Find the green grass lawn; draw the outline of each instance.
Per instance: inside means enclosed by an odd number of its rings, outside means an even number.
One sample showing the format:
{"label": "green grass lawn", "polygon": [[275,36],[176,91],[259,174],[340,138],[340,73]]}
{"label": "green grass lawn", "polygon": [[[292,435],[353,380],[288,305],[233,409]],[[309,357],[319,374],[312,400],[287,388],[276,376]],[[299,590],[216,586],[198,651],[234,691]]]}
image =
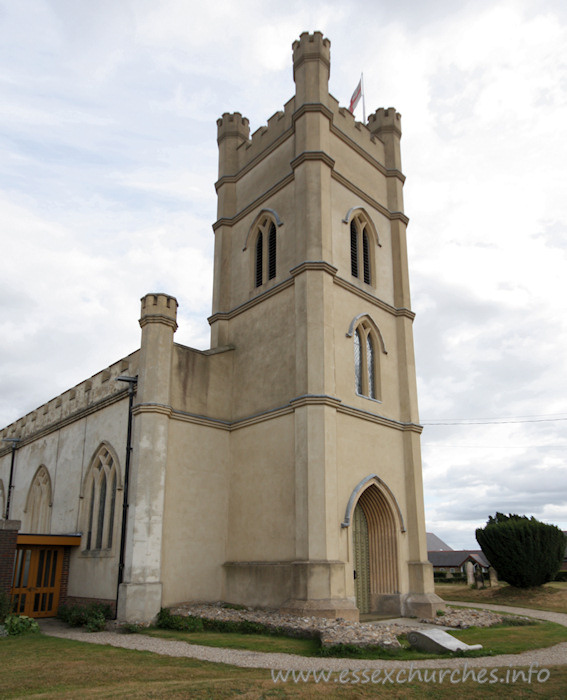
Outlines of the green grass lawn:
{"label": "green grass lawn", "polygon": [[[532,649],[552,646],[561,642],[567,642],[567,628],[554,623],[538,623],[525,626],[512,626],[500,625],[490,628],[473,628],[466,630],[457,630],[450,632],[456,638],[468,644],[483,644],[483,650],[470,652],[470,656],[477,657],[496,654],[518,653]],[[184,632],[149,628],[142,633],[162,638],[178,640],[200,645],[267,652],[295,654],[302,656],[321,656],[319,641],[309,639],[300,639],[271,635],[210,632]],[[403,649],[397,650],[386,650],[379,648],[363,650],[358,650],[354,653],[333,653],[332,656],[376,659],[415,660],[430,658],[439,658],[439,655],[427,654],[411,649],[402,636]]]}
{"label": "green grass lawn", "polygon": [[[393,683],[381,674],[375,683],[368,682],[351,684],[343,683],[336,673],[325,682],[294,682],[290,676],[287,683],[274,683],[270,670],[237,668],[232,666],[161,656],[148,652],[141,652],[77,642],[39,635],[0,639],[0,698],[7,700],[34,697],[50,700],[89,698],[165,698],[169,700],[210,698],[214,700],[228,698],[373,698],[378,697],[401,698],[454,698],[457,693],[468,699],[479,700],[487,697],[512,698],[564,698],[567,685],[567,667],[551,667],[548,682],[540,683],[534,678],[531,683],[488,683],[478,684],[471,680],[455,685],[445,675],[443,683],[414,680],[410,683]],[[505,678],[506,669],[499,669],[500,678]]]}
{"label": "green grass lawn", "polygon": [[502,583],[495,587],[478,590],[464,584],[436,584],[435,593],[445,600],[449,600],[485,604],[495,604],[544,610],[555,612],[567,613],[567,582],[553,582],[537,588],[527,589],[518,589]]}

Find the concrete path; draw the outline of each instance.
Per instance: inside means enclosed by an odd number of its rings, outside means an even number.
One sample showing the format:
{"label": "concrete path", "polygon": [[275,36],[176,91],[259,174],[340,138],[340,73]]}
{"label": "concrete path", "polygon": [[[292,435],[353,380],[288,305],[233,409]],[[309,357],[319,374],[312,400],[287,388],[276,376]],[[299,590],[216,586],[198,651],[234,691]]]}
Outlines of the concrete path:
{"label": "concrete path", "polygon": [[490,610],[496,612],[506,613],[520,616],[536,618],[542,620],[554,622],[567,627],[567,614],[549,611],[527,609],[520,607],[513,607],[491,604],[487,604],[469,603],[457,601],[445,601],[449,606],[472,608],[480,608]]}
{"label": "concrete path", "polygon": [[[107,645],[177,657],[192,658],[209,662],[230,664],[234,666],[278,670],[329,670],[334,671],[349,670],[397,670],[445,668],[454,669],[499,668],[501,677],[508,667],[531,666],[541,669],[556,665],[567,665],[567,642],[549,648],[498,656],[475,658],[448,658],[413,661],[375,660],[305,657],[288,654],[254,652],[189,644],[185,642],[160,639],[146,635],[104,631],[91,634],[83,629],[71,628],[56,619],[47,619],[39,622],[43,634],[89,643]],[[494,605],[483,605],[455,602],[449,604],[465,607],[481,608],[552,621],[567,626],[567,614]]]}

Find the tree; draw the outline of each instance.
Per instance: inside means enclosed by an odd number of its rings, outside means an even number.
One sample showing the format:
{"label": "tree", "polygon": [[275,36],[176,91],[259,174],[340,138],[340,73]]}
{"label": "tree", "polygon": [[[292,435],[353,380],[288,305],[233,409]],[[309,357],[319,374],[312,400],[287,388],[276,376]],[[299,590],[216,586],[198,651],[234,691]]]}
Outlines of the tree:
{"label": "tree", "polygon": [[489,562],[496,570],[500,579],[518,588],[527,588],[541,585],[552,580],[560,569],[565,553],[567,538],[557,526],[541,522],[532,517],[509,514],[496,513],[494,517],[490,516],[485,527],[476,529],[476,539]]}

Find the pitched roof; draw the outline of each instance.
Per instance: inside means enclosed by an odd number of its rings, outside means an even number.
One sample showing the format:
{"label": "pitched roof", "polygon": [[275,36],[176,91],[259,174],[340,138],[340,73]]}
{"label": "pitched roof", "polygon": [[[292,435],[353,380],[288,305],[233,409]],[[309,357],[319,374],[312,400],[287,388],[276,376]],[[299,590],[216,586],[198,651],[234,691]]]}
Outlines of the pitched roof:
{"label": "pitched roof", "polygon": [[474,563],[486,568],[490,565],[486,558],[481,551],[452,550],[450,551],[429,551],[428,556],[429,562],[434,566],[454,567],[457,568],[462,566],[466,561],[470,560]]}
{"label": "pitched roof", "polygon": [[433,533],[426,533],[427,543],[427,547],[428,551],[453,551],[451,547],[444,542],[437,536]]}

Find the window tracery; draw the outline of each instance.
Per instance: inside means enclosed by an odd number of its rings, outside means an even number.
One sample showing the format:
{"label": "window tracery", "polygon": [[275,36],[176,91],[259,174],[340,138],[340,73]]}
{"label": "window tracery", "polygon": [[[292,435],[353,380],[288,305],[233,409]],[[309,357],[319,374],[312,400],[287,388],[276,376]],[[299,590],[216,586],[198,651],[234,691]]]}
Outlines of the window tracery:
{"label": "window tracery", "polygon": [[352,276],[360,279],[369,285],[374,283],[372,243],[373,239],[369,221],[363,212],[359,211],[358,213],[354,214],[350,221],[350,252],[351,272]]}
{"label": "window tracery", "polygon": [[380,355],[379,348],[385,353],[382,339],[379,331],[367,316],[361,316],[353,320],[350,331],[346,335],[353,337],[355,378],[355,389],[357,394],[377,400],[381,399]]}
{"label": "window tracery", "polygon": [[46,467],[42,465],[37,469],[29,489],[26,505],[25,529],[33,533],[48,533],[50,526],[50,512],[52,497],[51,481],[49,473]]}
{"label": "window tracery", "polygon": [[261,220],[258,226],[254,251],[254,286],[259,287],[268,281],[276,278],[277,248],[276,224],[270,216],[265,216]]}
{"label": "window tracery", "polygon": [[98,451],[91,465],[85,481],[85,493],[87,500],[86,510],[87,516],[85,526],[86,534],[85,551],[110,550],[113,544],[116,503],[118,481],[117,468],[113,456],[103,444]]}

